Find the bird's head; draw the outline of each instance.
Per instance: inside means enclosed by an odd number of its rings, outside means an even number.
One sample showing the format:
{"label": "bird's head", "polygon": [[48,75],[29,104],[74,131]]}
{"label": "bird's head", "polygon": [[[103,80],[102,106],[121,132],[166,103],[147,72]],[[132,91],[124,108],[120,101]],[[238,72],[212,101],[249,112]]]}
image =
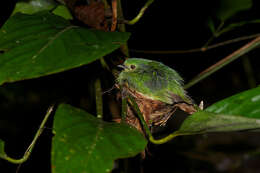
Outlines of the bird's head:
{"label": "bird's head", "polygon": [[153,61],[145,59],[139,58],[129,58],[131,59],[127,59],[122,65],[118,65],[118,67],[123,68],[123,72],[136,72],[141,70],[141,71],[147,68],[148,68],[148,64]]}

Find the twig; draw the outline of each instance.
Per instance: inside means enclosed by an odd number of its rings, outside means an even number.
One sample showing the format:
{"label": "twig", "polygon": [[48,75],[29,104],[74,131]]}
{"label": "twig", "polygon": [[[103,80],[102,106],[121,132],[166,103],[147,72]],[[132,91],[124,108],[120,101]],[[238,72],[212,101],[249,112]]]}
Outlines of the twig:
{"label": "twig", "polygon": [[243,55],[242,62],[244,69],[247,79],[249,87],[251,88],[255,88],[257,86],[256,81],[254,77],[253,69],[249,58],[246,54],[244,57]]}
{"label": "twig", "polygon": [[205,70],[200,73],[187,84],[183,87],[186,89],[191,87],[192,86],[205,78],[218,70],[231,62],[245,54],[250,51],[256,47],[260,44],[260,36],[256,38],[242,47],[237,50],[226,57],[222,59],[215,64],[211,66]]}
{"label": "twig", "polygon": [[146,3],[139,12],[137,16],[133,19],[129,21],[127,21],[127,24],[132,25],[138,22],[143,15],[146,10],[154,1],[155,0],[148,0]]}
{"label": "twig", "polygon": [[183,135],[192,135],[192,133],[180,133],[177,131],[174,132],[163,138],[159,139],[155,139],[152,135],[152,134],[149,129],[149,128],[146,123],[140,110],[138,106],[133,97],[129,95],[129,98],[131,102],[131,104],[134,108],[134,109],[136,112],[141,123],[143,128],[145,131],[145,132],[149,139],[149,141],[155,144],[162,144],[167,142],[178,136]]}
{"label": "twig", "polygon": [[129,51],[137,53],[152,54],[183,54],[190,53],[203,52],[216,48],[230,44],[250,39],[255,38],[259,36],[260,36],[259,32],[258,34],[251,35],[239,37],[234,39],[229,40],[215,44],[211,45],[207,47],[197,48],[185,50],[164,50],[166,51],[156,50],[151,51],[149,50],[136,50],[132,49]]}
{"label": "twig", "polygon": [[221,30],[224,25],[224,22],[221,22],[219,26],[218,26],[216,30],[213,34],[208,40],[203,47],[205,48],[209,47],[208,46],[214,39],[215,38],[218,36],[218,32]]}
{"label": "twig", "polygon": [[0,157],[14,164],[20,164],[28,160],[29,157],[35,145],[37,140],[40,136],[43,131],[45,123],[46,123],[50,115],[53,110],[54,105],[53,107],[53,105],[49,107],[45,116],[38,130],[35,135],[33,140],[29,146],[24,154],[24,156],[20,159],[14,159],[6,155]]}
{"label": "twig", "polygon": [[103,117],[103,110],[102,95],[101,82],[99,78],[97,80],[96,78],[95,84],[95,88],[96,104],[96,108],[97,118],[98,118],[102,119]]}
{"label": "twig", "polygon": [[[121,0],[117,0],[117,5],[118,19],[120,20],[124,20],[123,10],[122,9]],[[129,56],[129,51],[127,43],[125,44],[120,46],[120,48],[123,54],[127,56],[128,58]],[[119,24],[118,26],[118,30],[121,32],[126,32],[125,25],[126,24]]]}
{"label": "twig", "polygon": [[127,100],[124,98],[122,98],[122,106],[121,115],[123,122],[126,120],[127,112]]}
{"label": "twig", "polygon": [[112,18],[111,31],[115,31],[116,30],[117,22],[117,0],[112,0]]}

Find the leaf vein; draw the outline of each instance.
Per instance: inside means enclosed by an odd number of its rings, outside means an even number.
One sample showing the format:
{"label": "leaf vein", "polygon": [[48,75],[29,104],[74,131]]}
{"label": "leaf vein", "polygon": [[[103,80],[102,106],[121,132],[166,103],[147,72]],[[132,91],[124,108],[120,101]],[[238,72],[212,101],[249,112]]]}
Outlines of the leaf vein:
{"label": "leaf vein", "polygon": [[36,59],[40,54],[41,53],[49,46],[62,34],[68,30],[73,28],[77,28],[79,26],[72,25],[70,26],[69,26],[65,28],[56,34],[55,33],[54,37],[51,37],[53,38],[49,40],[36,54],[32,56],[32,59]]}
{"label": "leaf vein", "polygon": [[91,144],[90,148],[88,152],[89,156],[86,161],[86,165],[87,165],[90,159],[90,156],[93,152],[95,148],[97,143],[102,130],[103,130],[103,125],[101,122],[97,128],[97,131],[94,139],[92,144]]}

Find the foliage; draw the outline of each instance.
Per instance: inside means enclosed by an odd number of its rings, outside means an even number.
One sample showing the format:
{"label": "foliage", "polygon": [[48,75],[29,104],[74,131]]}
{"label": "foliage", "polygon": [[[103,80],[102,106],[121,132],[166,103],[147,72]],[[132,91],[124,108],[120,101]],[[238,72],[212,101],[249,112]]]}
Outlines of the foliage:
{"label": "foliage", "polygon": [[110,172],[113,167],[113,160],[120,158],[124,158],[134,156],[144,149],[147,143],[142,134],[132,127],[131,129],[127,124],[122,124],[105,122],[100,119],[96,118],[92,115],[68,105],[60,105],[56,112],[54,124],[54,133],[52,155],[52,164],[53,172],[105,172]]}
{"label": "foliage", "polygon": [[[103,68],[108,68],[106,63],[102,57],[112,54],[116,50],[126,44],[130,36],[128,32],[115,32],[101,31],[75,25],[70,22],[73,18],[73,16],[65,5],[58,5],[52,1],[38,0],[32,0],[27,2],[18,2],[12,15],[0,30],[0,49],[3,53],[0,56],[0,85],[25,80],[46,76],[66,71],[88,65],[96,61],[100,61]],[[52,171],[57,173],[74,172],[88,172],[95,173],[110,172],[113,167],[113,162],[118,159],[133,157],[145,150],[148,141],[135,129],[124,123],[114,123],[105,121],[94,115],[68,104],[60,104],[54,114],[54,119],[51,157],[52,165]],[[243,92],[213,104],[204,111],[199,111],[185,119],[178,130],[174,132],[168,137],[161,139],[152,139],[150,132],[146,132],[151,142],[159,144],[164,143],[177,136],[198,134],[216,132],[226,132],[246,130],[254,130],[260,128],[260,113],[259,109],[260,101],[260,86],[253,89]],[[226,22],[230,20],[241,11],[251,10],[252,4],[252,0],[221,0],[219,6],[210,20],[208,24],[215,37],[216,37],[233,29],[249,23],[259,23],[259,19],[238,22],[225,25]],[[7,156],[5,150],[5,142],[0,139],[0,157],[6,160]],[[134,22],[135,23],[140,19],[144,12],[141,9],[142,13]],[[16,159],[9,159],[10,162],[19,163]],[[145,9],[154,1],[148,1],[148,5],[146,4]],[[219,27],[215,27],[216,23],[220,23]],[[251,49],[256,48],[251,45]]]}
{"label": "foliage", "polygon": [[[118,48],[121,44],[125,43],[129,36],[129,33],[109,32],[103,32],[89,29],[85,29],[71,24],[66,20],[60,17],[45,11],[32,15],[28,15],[19,13],[10,18],[0,31],[0,50],[2,50],[6,53],[0,55],[0,62],[1,66],[0,75],[0,84],[7,82],[11,82],[38,77],[68,70],[77,67],[88,64],[96,60]],[[32,68],[24,68],[29,66]],[[23,28],[22,30],[18,28]]]}

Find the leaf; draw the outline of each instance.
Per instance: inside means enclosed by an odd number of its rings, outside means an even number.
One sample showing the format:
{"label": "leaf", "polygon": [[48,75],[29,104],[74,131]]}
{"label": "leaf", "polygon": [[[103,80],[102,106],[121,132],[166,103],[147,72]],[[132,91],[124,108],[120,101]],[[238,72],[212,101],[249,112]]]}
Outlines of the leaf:
{"label": "leaf", "polygon": [[33,15],[28,15],[19,13],[10,18],[0,30],[0,50],[4,50],[6,52],[0,55],[0,84],[38,77],[60,72],[84,65],[88,64],[96,60],[120,47],[120,45],[125,43],[129,37],[129,33],[113,32],[107,32],[87,29],[72,25],[66,20],[49,12],[44,11]]}
{"label": "leaf", "polygon": [[213,19],[211,18],[210,17],[207,21],[207,24],[212,33],[214,34],[216,31]]}
{"label": "leaf", "polygon": [[24,2],[24,1],[16,3],[15,8],[12,14],[13,15],[18,12],[26,14],[32,14],[41,11],[46,10],[50,10],[54,8],[57,4],[55,1],[51,0],[31,0]]}
{"label": "leaf", "polygon": [[66,6],[62,5],[58,5],[56,9],[52,11],[52,13],[58,16],[60,16],[64,18],[65,19],[73,19],[73,18],[69,10]]}
{"label": "leaf", "polygon": [[147,142],[143,135],[133,128],[128,125],[115,123],[105,122],[80,109],[77,109],[69,105],[62,104],[58,107],[54,119],[54,131],[55,135],[53,139],[52,150],[52,165],[53,173],[81,172],[94,173],[110,172],[113,167],[113,161],[120,158],[125,158],[133,156],[144,150]]}
{"label": "leaf", "polygon": [[235,23],[232,23],[228,25],[216,34],[218,34],[218,36],[222,34],[230,31],[236,28],[241,27],[248,24],[256,24],[260,23],[260,19],[254,19],[256,20],[244,21],[239,22]]}
{"label": "leaf", "polygon": [[196,134],[214,132],[225,132],[234,131],[255,129],[260,128],[260,119],[248,118],[241,116],[222,114],[218,114],[205,111],[199,111],[190,116],[186,119],[185,120],[178,131],[178,133],[183,134]]}
{"label": "leaf", "polygon": [[260,118],[260,86],[253,89],[240,93],[220,101],[212,105],[205,110],[216,113],[230,114],[233,115],[241,115],[245,117],[254,118]]}
{"label": "leaf", "polygon": [[219,6],[217,8],[215,12],[215,16],[220,20],[223,22],[235,15],[237,13],[241,11],[248,10],[252,7],[252,0],[220,0],[219,2]]}
{"label": "leaf", "polygon": [[206,111],[201,111],[197,112],[185,119],[181,126],[179,130],[174,133],[180,135],[198,134],[202,133],[215,132],[223,132],[245,130],[252,130],[260,128],[260,112],[260,87],[246,91],[233,96],[218,102],[206,109]]}

